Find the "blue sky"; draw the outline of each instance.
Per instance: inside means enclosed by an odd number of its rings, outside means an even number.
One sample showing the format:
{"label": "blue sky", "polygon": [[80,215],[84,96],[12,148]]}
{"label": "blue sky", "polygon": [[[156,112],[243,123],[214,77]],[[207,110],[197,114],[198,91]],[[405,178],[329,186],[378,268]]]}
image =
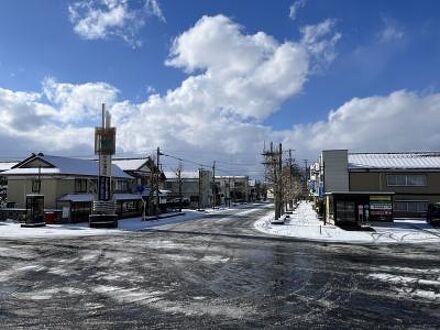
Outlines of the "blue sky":
{"label": "blue sky", "polygon": [[[360,111],[366,102],[373,102],[371,108],[380,107],[377,113],[386,112],[386,104],[397,104],[392,98],[393,93],[400,92],[398,110],[407,119],[406,110],[437,95],[439,89],[440,53],[440,1],[409,1],[301,0],[294,17],[289,17],[289,9],[296,1],[186,1],[106,0],[111,4],[123,3],[127,12],[136,13],[143,23],[132,30],[127,40],[127,30],[136,20],[124,22],[119,29],[91,39],[75,30],[75,25],[88,14],[80,4],[88,3],[95,9],[106,9],[105,0],[83,1],[69,1],[31,0],[23,1],[5,0],[0,2],[0,88],[12,92],[40,93],[37,106],[46,105],[61,113],[65,106],[66,96],[58,96],[58,101],[50,100],[43,87],[48,78],[56,80],[55,90],[59,90],[60,84],[69,84],[69,88],[86,84],[103,83],[119,92],[110,97],[112,104],[126,102],[137,109],[127,116],[143,111],[142,104],[147,102],[149,94],[157,93],[166,104],[166,92],[177,90],[187,78],[203,74],[218,65],[210,60],[208,66],[201,62],[191,68],[183,48],[179,49],[180,64],[165,65],[165,61],[171,58],[173,42],[196,25],[203,16],[212,17],[222,15],[228,19],[217,24],[236,24],[242,36],[251,36],[261,32],[280,43],[301,43],[304,38],[304,26],[316,26],[325,21],[331,22],[323,39],[338,35],[337,40],[318,55],[307,49],[308,70],[301,77],[298,87],[282,96],[267,95],[276,99],[268,104],[274,108],[255,116],[251,111],[231,110],[235,115],[222,115],[217,119],[240,125],[253,125],[260,131],[255,135],[264,140],[277,139],[298,149],[301,157],[311,157],[326,146],[322,141],[329,141],[328,137],[320,137],[312,145],[298,145],[311,134],[324,131],[333,136],[335,128],[331,128],[328,119],[330,111]],[[366,142],[370,138],[367,134],[357,137],[349,137],[330,143],[328,147],[347,147],[359,150],[437,149],[440,145],[430,141],[431,136],[415,141],[412,134],[406,134],[412,143],[408,144],[406,139],[381,145]],[[120,143],[123,152],[147,150],[160,143],[183,153],[208,155],[213,146],[186,141],[180,149],[174,141],[166,140],[171,133],[161,138],[149,136],[149,143]],[[64,120],[61,124],[50,119],[57,129],[92,127],[95,119],[78,110],[78,116],[84,116],[81,121]],[[86,142],[77,145],[61,142],[54,151],[60,153],[81,153]],[[230,155],[249,152],[249,148],[240,148],[225,144],[216,150],[221,154]],[[6,155],[30,152],[25,148],[11,149],[10,145],[0,142],[0,152]],[[4,140],[16,139],[26,146],[26,139],[15,131],[5,135]],[[34,143],[29,147],[50,150],[46,142]],[[198,59],[202,59],[204,51],[202,47],[194,50]],[[69,8],[75,8],[81,17],[73,18]],[[8,103],[7,107],[11,113],[20,109]],[[373,121],[362,123],[365,127],[381,120],[375,117]],[[140,127],[128,126],[137,134],[141,134]],[[355,98],[365,101],[354,105],[349,102]],[[331,53],[331,60],[323,59],[326,52]],[[29,105],[29,99],[15,102]],[[154,11],[152,5],[159,7],[160,13]],[[221,50],[226,57],[229,51],[225,48]],[[414,109],[413,116],[423,116]],[[203,112],[208,103],[199,106]],[[243,103],[231,104],[239,108]],[[58,140],[66,137],[54,136]],[[436,107],[431,113],[438,113]]]}

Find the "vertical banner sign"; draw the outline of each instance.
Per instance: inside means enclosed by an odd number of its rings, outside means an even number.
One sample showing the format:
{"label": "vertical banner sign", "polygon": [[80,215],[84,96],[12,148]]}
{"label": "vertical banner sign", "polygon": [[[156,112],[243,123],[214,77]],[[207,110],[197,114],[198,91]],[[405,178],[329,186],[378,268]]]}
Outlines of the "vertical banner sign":
{"label": "vertical banner sign", "polygon": [[104,127],[100,128],[95,128],[95,153],[99,155],[99,180],[98,199],[101,200],[107,201],[111,199],[111,157],[115,152],[115,141],[116,129],[109,127]]}
{"label": "vertical banner sign", "polygon": [[99,186],[98,199],[101,200],[107,201],[111,199],[110,192],[110,184],[111,178],[106,176],[100,176],[99,179]]}

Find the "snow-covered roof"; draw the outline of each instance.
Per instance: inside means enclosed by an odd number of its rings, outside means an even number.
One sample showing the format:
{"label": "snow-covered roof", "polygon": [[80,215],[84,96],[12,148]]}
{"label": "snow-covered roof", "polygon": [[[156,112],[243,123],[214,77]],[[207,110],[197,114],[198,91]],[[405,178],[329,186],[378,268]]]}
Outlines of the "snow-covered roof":
{"label": "snow-covered roof", "polygon": [[[44,155],[40,154],[28,158],[28,161],[18,163],[16,167],[2,173],[4,175],[38,175],[39,173],[42,175],[66,175],[89,176],[98,176],[98,162],[92,160],[88,160],[56,156]],[[35,159],[39,159],[53,166],[54,167],[22,167]],[[124,172],[116,165],[112,165],[112,176],[119,178],[132,178]]]}
{"label": "snow-covered roof", "polygon": [[67,194],[60,198],[59,197],[59,201],[63,201],[80,202],[90,202],[94,200],[94,195],[92,194]]}
{"label": "snow-covered roof", "polygon": [[[199,172],[197,171],[182,171],[181,174],[181,178],[187,178],[194,179],[198,179],[199,175]],[[167,179],[176,179],[177,177],[176,173],[171,171],[165,171],[164,173]]]}
{"label": "snow-covered roof", "polygon": [[354,153],[348,154],[348,165],[349,169],[440,169],[440,153],[436,152],[420,152],[416,153]]}
{"label": "snow-covered roof", "polygon": [[149,159],[119,159],[117,160],[112,160],[112,163],[120,168],[124,171],[135,171],[142,167],[148,160]]}
{"label": "snow-covered roof", "polygon": [[227,176],[221,175],[223,176],[215,176],[216,179],[230,179],[228,178],[235,179],[248,179],[249,177],[250,176],[241,175],[231,176]]}
{"label": "snow-covered roof", "polygon": [[19,163],[16,162],[0,162],[0,172],[7,171],[5,170],[10,170],[11,168],[17,164]]}

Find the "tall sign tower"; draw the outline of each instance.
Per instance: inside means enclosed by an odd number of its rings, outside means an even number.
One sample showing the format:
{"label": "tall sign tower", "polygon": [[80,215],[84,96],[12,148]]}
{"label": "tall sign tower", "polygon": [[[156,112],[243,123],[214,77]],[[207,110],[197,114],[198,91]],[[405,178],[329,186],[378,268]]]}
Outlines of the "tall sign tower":
{"label": "tall sign tower", "polygon": [[112,155],[115,153],[116,128],[111,127],[111,116],[109,112],[105,110],[105,104],[102,104],[102,126],[95,128],[95,154],[97,154],[99,158],[98,189],[98,200],[93,202],[92,211],[89,217],[89,223],[91,227],[104,226],[117,227],[118,223],[116,214],[115,213],[116,207],[115,203],[112,199],[111,184]]}

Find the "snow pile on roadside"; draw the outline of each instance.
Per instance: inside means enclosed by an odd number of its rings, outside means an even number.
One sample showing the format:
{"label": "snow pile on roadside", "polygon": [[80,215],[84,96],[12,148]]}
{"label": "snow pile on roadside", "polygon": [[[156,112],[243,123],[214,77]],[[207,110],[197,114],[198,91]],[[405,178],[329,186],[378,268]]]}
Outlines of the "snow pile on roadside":
{"label": "snow pile on roadside", "polygon": [[138,231],[174,223],[196,219],[201,217],[205,214],[192,210],[184,210],[186,214],[174,217],[154,220],[142,221],[141,217],[125,219],[119,220],[119,226],[117,229],[95,228],[89,228],[88,223],[66,224],[48,224],[44,227],[28,228],[22,228],[20,224],[12,221],[0,222],[0,238],[20,239],[43,238],[51,238],[74,237],[82,236],[105,235],[118,234],[129,231]]}
{"label": "snow pile on roadside", "polygon": [[421,220],[397,220],[393,223],[387,223],[371,226],[375,231],[348,231],[330,224],[324,225],[318,218],[316,213],[309,202],[301,202],[297,208],[284,225],[270,224],[273,217],[273,212],[255,222],[254,227],[258,230],[269,234],[300,238],[301,239],[335,242],[364,243],[413,243],[440,242],[440,231],[433,228]]}

